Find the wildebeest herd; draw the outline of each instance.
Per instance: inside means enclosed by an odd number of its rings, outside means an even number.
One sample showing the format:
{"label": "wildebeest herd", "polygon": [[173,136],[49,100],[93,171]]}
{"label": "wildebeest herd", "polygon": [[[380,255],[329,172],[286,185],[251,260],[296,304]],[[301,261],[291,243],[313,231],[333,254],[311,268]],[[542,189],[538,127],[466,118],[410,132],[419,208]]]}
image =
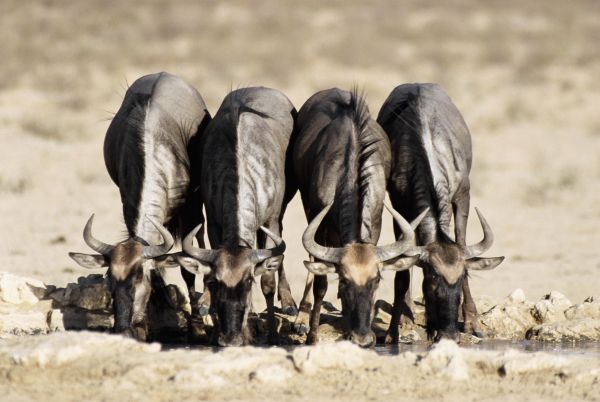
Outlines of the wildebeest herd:
{"label": "wildebeest herd", "polygon": [[[427,332],[430,339],[458,338],[461,300],[465,331],[481,336],[477,324],[477,312],[469,290],[468,271],[495,268],[504,258],[479,258],[493,243],[492,229],[477,209],[485,238],[478,244],[466,246],[466,230],[470,199],[471,138],[463,117],[443,90],[435,84],[407,84],[396,87],[382,106],[377,121],[372,118],[363,97],[356,92],[330,88],[312,95],[297,112],[288,98],[277,90],[261,87],[236,89],[228,94],[212,119],[199,92],[180,78],[164,72],[141,77],[128,88],[122,104],[107,130],[103,154],[110,177],[119,188],[128,238],[115,245],[103,243],[92,235],[93,214],[84,228],[84,242],[98,254],[69,253],[76,262],[87,268],[106,268],[113,299],[114,331],[144,340],[148,317],[146,311],[152,288],[166,286],[160,279],[164,269],[180,268],[190,296],[195,295],[195,275],[203,274],[204,290],[199,298],[191,297],[192,315],[212,315],[214,344],[234,347],[250,342],[248,323],[254,278],[258,276],[267,307],[268,341],[277,343],[274,307],[276,290],[284,314],[296,315],[295,330],[307,335],[306,344],[317,343],[321,308],[327,288],[327,273],[339,275],[338,296],[341,300],[347,338],[360,346],[371,346],[377,341],[371,328],[374,312],[374,298],[383,270],[396,270],[392,319],[385,342],[398,342],[398,327],[403,320],[412,320],[414,308],[409,289],[410,266],[422,267]],[[303,262],[309,272],[299,309],[293,299],[283,265],[282,219],[287,205],[299,189],[308,225],[301,240],[311,259]],[[393,218],[396,242],[378,246],[384,205]],[[210,249],[204,243],[204,206]],[[169,254],[177,239],[181,239],[182,251]],[[454,215],[454,239],[448,232]],[[387,189],[392,206],[384,204]]]}

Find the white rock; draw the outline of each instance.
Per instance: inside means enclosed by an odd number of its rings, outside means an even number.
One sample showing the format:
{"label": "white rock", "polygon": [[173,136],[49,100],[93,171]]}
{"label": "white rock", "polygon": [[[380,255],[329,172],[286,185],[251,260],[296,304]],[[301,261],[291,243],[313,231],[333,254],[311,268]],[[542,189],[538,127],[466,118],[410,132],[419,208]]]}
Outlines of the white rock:
{"label": "white rock", "polygon": [[347,341],[343,341],[330,344],[323,343],[315,346],[295,348],[292,354],[294,365],[298,370],[304,373],[311,374],[317,373],[319,370],[342,369],[348,370],[362,366],[369,357],[373,357],[373,353],[359,347]]}
{"label": "white rock", "polygon": [[174,382],[180,387],[187,389],[196,389],[205,390],[223,387],[227,385],[227,381],[221,376],[213,374],[205,373],[201,370],[195,369],[186,369],[178,372],[174,377]]}
{"label": "white rock", "polygon": [[500,372],[508,376],[513,375],[523,375],[521,374],[543,371],[559,371],[569,365],[569,360],[561,356],[556,356],[544,353],[538,353],[530,354],[518,353],[520,354],[515,354],[502,365]]}
{"label": "white rock", "polygon": [[428,373],[439,374],[447,377],[453,380],[465,380],[469,378],[469,374],[468,367],[465,361],[462,350],[454,341],[443,339],[432,348],[418,363],[418,367]]}
{"label": "white rock", "polygon": [[506,301],[510,303],[522,303],[526,302],[526,297],[524,291],[520,288],[518,288],[513,291],[507,296]]}
{"label": "white rock", "polygon": [[233,371],[244,371],[249,373],[264,365],[274,364],[289,365],[287,358],[287,352],[281,348],[271,348],[267,349],[252,347],[231,347],[210,355],[203,359],[202,364],[206,372],[217,374],[226,373]]}
{"label": "white rock", "polygon": [[0,337],[3,338],[13,336],[44,334],[48,332],[49,328],[47,322],[47,314],[40,311],[16,311],[9,314],[3,314],[0,317]]}
{"label": "white rock", "polygon": [[0,300],[8,303],[17,304],[26,303],[33,304],[37,303],[39,299],[36,295],[36,293],[43,292],[46,288],[43,282],[38,280],[14,275],[6,272],[0,272]]}
{"label": "white rock", "polygon": [[116,354],[130,352],[145,352],[152,353],[160,351],[160,344],[139,343],[134,340],[117,335],[112,335],[88,332],[57,332],[46,336],[37,338],[28,343],[13,345],[9,343],[0,346],[0,355],[8,355],[14,363],[21,365],[43,367],[61,365],[82,358],[94,359],[97,354],[107,353]]}
{"label": "white rock", "polygon": [[5,338],[16,336],[26,335],[45,334],[49,332],[48,319],[52,308],[50,301],[45,300],[33,305],[27,304],[16,304],[0,303],[0,337]]}
{"label": "white rock", "polygon": [[65,329],[64,322],[64,318],[62,312],[58,309],[54,309],[50,311],[48,322],[49,330],[52,332],[60,331],[64,331]]}
{"label": "white rock", "polygon": [[249,377],[260,382],[272,385],[283,383],[292,377],[293,373],[288,369],[279,365],[272,364],[260,367],[253,373]]}
{"label": "white rock", "polygon": [[570,307],[564,312],[565,316],[568,320],[572,320],[586,318],[596,319],[600,319],[600,302],[583,302],[585,303],[575,305]]}
{"label": "white rock", "polygon": [[564,295],[556,291],[551,291],[551,293],[543,297],[543,299],[536,303],[532,311],[534,318],[540,323],[550,323],[565,320],[566,318],[564,313],[572,304]]}
{"label": "white rock", "polygon": [[500,304],[494,307],[480,316],[479,320],[481,327],[490,337],[500,339],[522,339],[530,328],[537,324],[531,313],[531,304],[527,302],[514,304]]}
{"label": "white rock", "polygon": [[600,319],[594,319],[584,318],[582,319],[560,321],[552,323],[537,325],[530,330],[527,335],[528,339],[550,342],[575,341],[587,340],[600,341]]}

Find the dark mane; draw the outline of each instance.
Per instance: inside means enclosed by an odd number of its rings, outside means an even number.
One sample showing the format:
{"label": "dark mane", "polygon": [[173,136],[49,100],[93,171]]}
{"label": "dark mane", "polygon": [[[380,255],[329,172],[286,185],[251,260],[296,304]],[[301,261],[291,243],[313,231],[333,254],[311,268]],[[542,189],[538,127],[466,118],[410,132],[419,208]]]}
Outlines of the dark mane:
{"label": "dark mane", "polygon": [[[358,160],[358,164],[359,168],[357,181],[361,200],[365,197],[368,190],[370,172],[368,168],[374,165],[368,163],[372,156],[379,151],[379,143],[384,139],[376,133],[373,128],[371,115],[365,100],[364,91],[359,95],[357,87],[354,87],[351,93],[352,118],[357,129],[359,149]],[[383,163],[383,160],[380,160],[376,163]]]}
{"label": "dark mane", "polygon": [[366,226],[372,237],[373,223],[369,212],[373,208],[370,197],[373,183],[370,177],[373,173],[373,166],[385,163],[384,155],[375,156],[381,149],[381,141],[385,141],[385,136],[381,132],[377,132],[368,107],[364,99],[364,93],[360,93],[356,87],[349,92],[349,97],[344,98],[340,97],[334,98],[338,115],[350,119],[352,125],[351,140],[356,146],[347,148],[345,157],[348,168],[344,179],[339,181],[336,192],[340,201],[340,225],[346,229],[340,232],[351,236],[345,241],[366,241],[361,234],[361,226]]}

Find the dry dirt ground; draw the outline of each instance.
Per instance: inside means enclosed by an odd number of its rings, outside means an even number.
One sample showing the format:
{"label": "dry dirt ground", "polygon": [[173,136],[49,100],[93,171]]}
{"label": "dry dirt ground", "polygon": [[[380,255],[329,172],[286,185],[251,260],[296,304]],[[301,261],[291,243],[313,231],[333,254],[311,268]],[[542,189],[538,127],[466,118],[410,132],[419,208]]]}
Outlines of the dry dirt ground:
{"label": "dry dirt ground", "polygon": [[[495,230],[496,240],[488,255],[507,255],[507,259],[497,270],[474,275],[471,288],[475,296],[487,295],[497,300],[519,286],[533,300],[556,288],[577,304],[590,295],[599,294],[600,142],[600,45],[600,3],[593,1],[502,1],[480,2],[470,0],[402,2],[384,1],[287,2],[107,1],[27,1],[5,0],[0,3],[0,173],[0,269],[62,286],[83,274],[66,252],[87,250],[80,233],[90,213],[96,212],[95,234],[105,241],[118,241],[123,235],[119,196],[104,167],[101,144],[110,118],[119,106],[127,84],[144,74],[163,70],[178,74],[198,88],[213,115],[229,88],[262,84],[282,90],[298,108],[315,91],[334,86],[349,88],[356,85],[365,90],[370,110],[375,115],[393,86],[407,82],[437,82],[445,88],[465,117],[473,135],[472,206],[479,206]],[[284,218],[284,237],[288,245],[286,267],[295,297],[300,298],[305,272],[300,239],[305,223],[298,196]],[[392,277],[386,275],[377,298],[392,300]],[[475,218],[470,219],[468,241],[477,242],[482,235]],[[391,218],[385,215],[382,243],[391,242]],[[334,281],[326,298],[337,304]],[[256,310],[263,309],[262,295],[255,293]],[[418,278],[413,285],[414,295],[420,295]]]}
{"label": "dry dirt ground", "polygon": [[181,350],[161,351],[158,344],[142,344],[117,336],[81,332],[77,333],[61,333],[29,339],[25,347],[22,341],[7,341],[0,345],[0,375],[3,392],[0,399],[13,402],[37,401],[126,400],[162,401],[226,400],[241,401],[285,400],[290,401],[441,401],[548,401],[600,400],[598,383],[600,364],[597,357],[574,356],[568,359],[541,353],[527,354],[510,350],[481,352],[460,348],[450,341],[442,342],[429,352],[404,352],[395,356],[381,356],[346,342],[285,350],[281,348],[232,348],[216,353],[210,350]]}

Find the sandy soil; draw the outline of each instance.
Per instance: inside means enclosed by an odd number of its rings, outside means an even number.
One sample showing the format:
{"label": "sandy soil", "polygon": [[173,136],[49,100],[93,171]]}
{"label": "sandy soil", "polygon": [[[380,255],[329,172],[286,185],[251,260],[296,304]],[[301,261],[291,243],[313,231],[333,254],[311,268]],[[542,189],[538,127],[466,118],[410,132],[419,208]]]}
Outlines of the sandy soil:
{"label": "sandy soil", "polygon": [[[197,2],[189,1],[144,3],[109,1],[6,1],[0,5],[0,61],[0,212],[2,227],[0,238],[0,269],[42,279],[47,283],[64,284],[83,274],[66,252],[87,250],[80,233],[91,212],[96,213],[95,234],[105,241],[118,241],[124,234],[118,192],[103,166],[102,141],[110,118],[120,104],[127,83],[146,73],[165,70],[182,76],[198,88],[213,115],[230,87],[263,85],[281,89],[299,109],[306,98],[318,90],[334,86],[364,88],[373,115],[396,84],[407,82],[438,82],[446,89],[465,117],[473,135],[474,155],[471,204],[482,209],[495,231],[496,243],[487,255],[507,255],[507,260],[495,271],[474,275],[471,288],[475,296],[488,295],[497,300],[519,286],[534,300],[556,288],[575,303],[599,292],[600,144],[600,90],[599,3],[592,1],[477,2],[469,0],[411,2],[399,6],[393,1],[327,3],[312,1],[290,4],[273,0],[251,5],[243,2]],[[300,298],[305,274],[300,238],[306,224],[297,196],[284,219],[284,237],[287,243],[286,266],[295,297]],[[392,280],[387,274],[377,297],[392,300]],[[470,220],[468,241],[477,242],[482,235],[475,218]],[[382,243],[391,242],[391,218],[385,215]],[[261,294],[254,292],[257,311],[264,305]],[[334,283],[326,297],[337,304]],[[412,292],[419,296],[418,272]]]}
{"label": "sandy soil", "polygon": [[279,348],[232,348],[216,353],[210,350],[179,350],[161,351],[158,344],[141,344],[116,336],[87,333],[57,333],[52,335],[6,342],[0,346],[0,373],[3,379],[3,391],[0,401],[52,401],[111,400],[115,397],[144,401],[201,400],[213,401],[230,400],[256,401],[271,400],[306,401],[387,400],[402,401],[423,400],[500,401],[509,399],[514,401],[579,400],[599,401],[598,379],[600,367],[597,358],[578,356],[567,359],[539,352],[527,354],[513,350],[501,352],[483,352],[460,348],[448,340],[427,352],[403,352],[395,356],[381,356],[372,351],[363,350],[347,342],[286,350]]}

